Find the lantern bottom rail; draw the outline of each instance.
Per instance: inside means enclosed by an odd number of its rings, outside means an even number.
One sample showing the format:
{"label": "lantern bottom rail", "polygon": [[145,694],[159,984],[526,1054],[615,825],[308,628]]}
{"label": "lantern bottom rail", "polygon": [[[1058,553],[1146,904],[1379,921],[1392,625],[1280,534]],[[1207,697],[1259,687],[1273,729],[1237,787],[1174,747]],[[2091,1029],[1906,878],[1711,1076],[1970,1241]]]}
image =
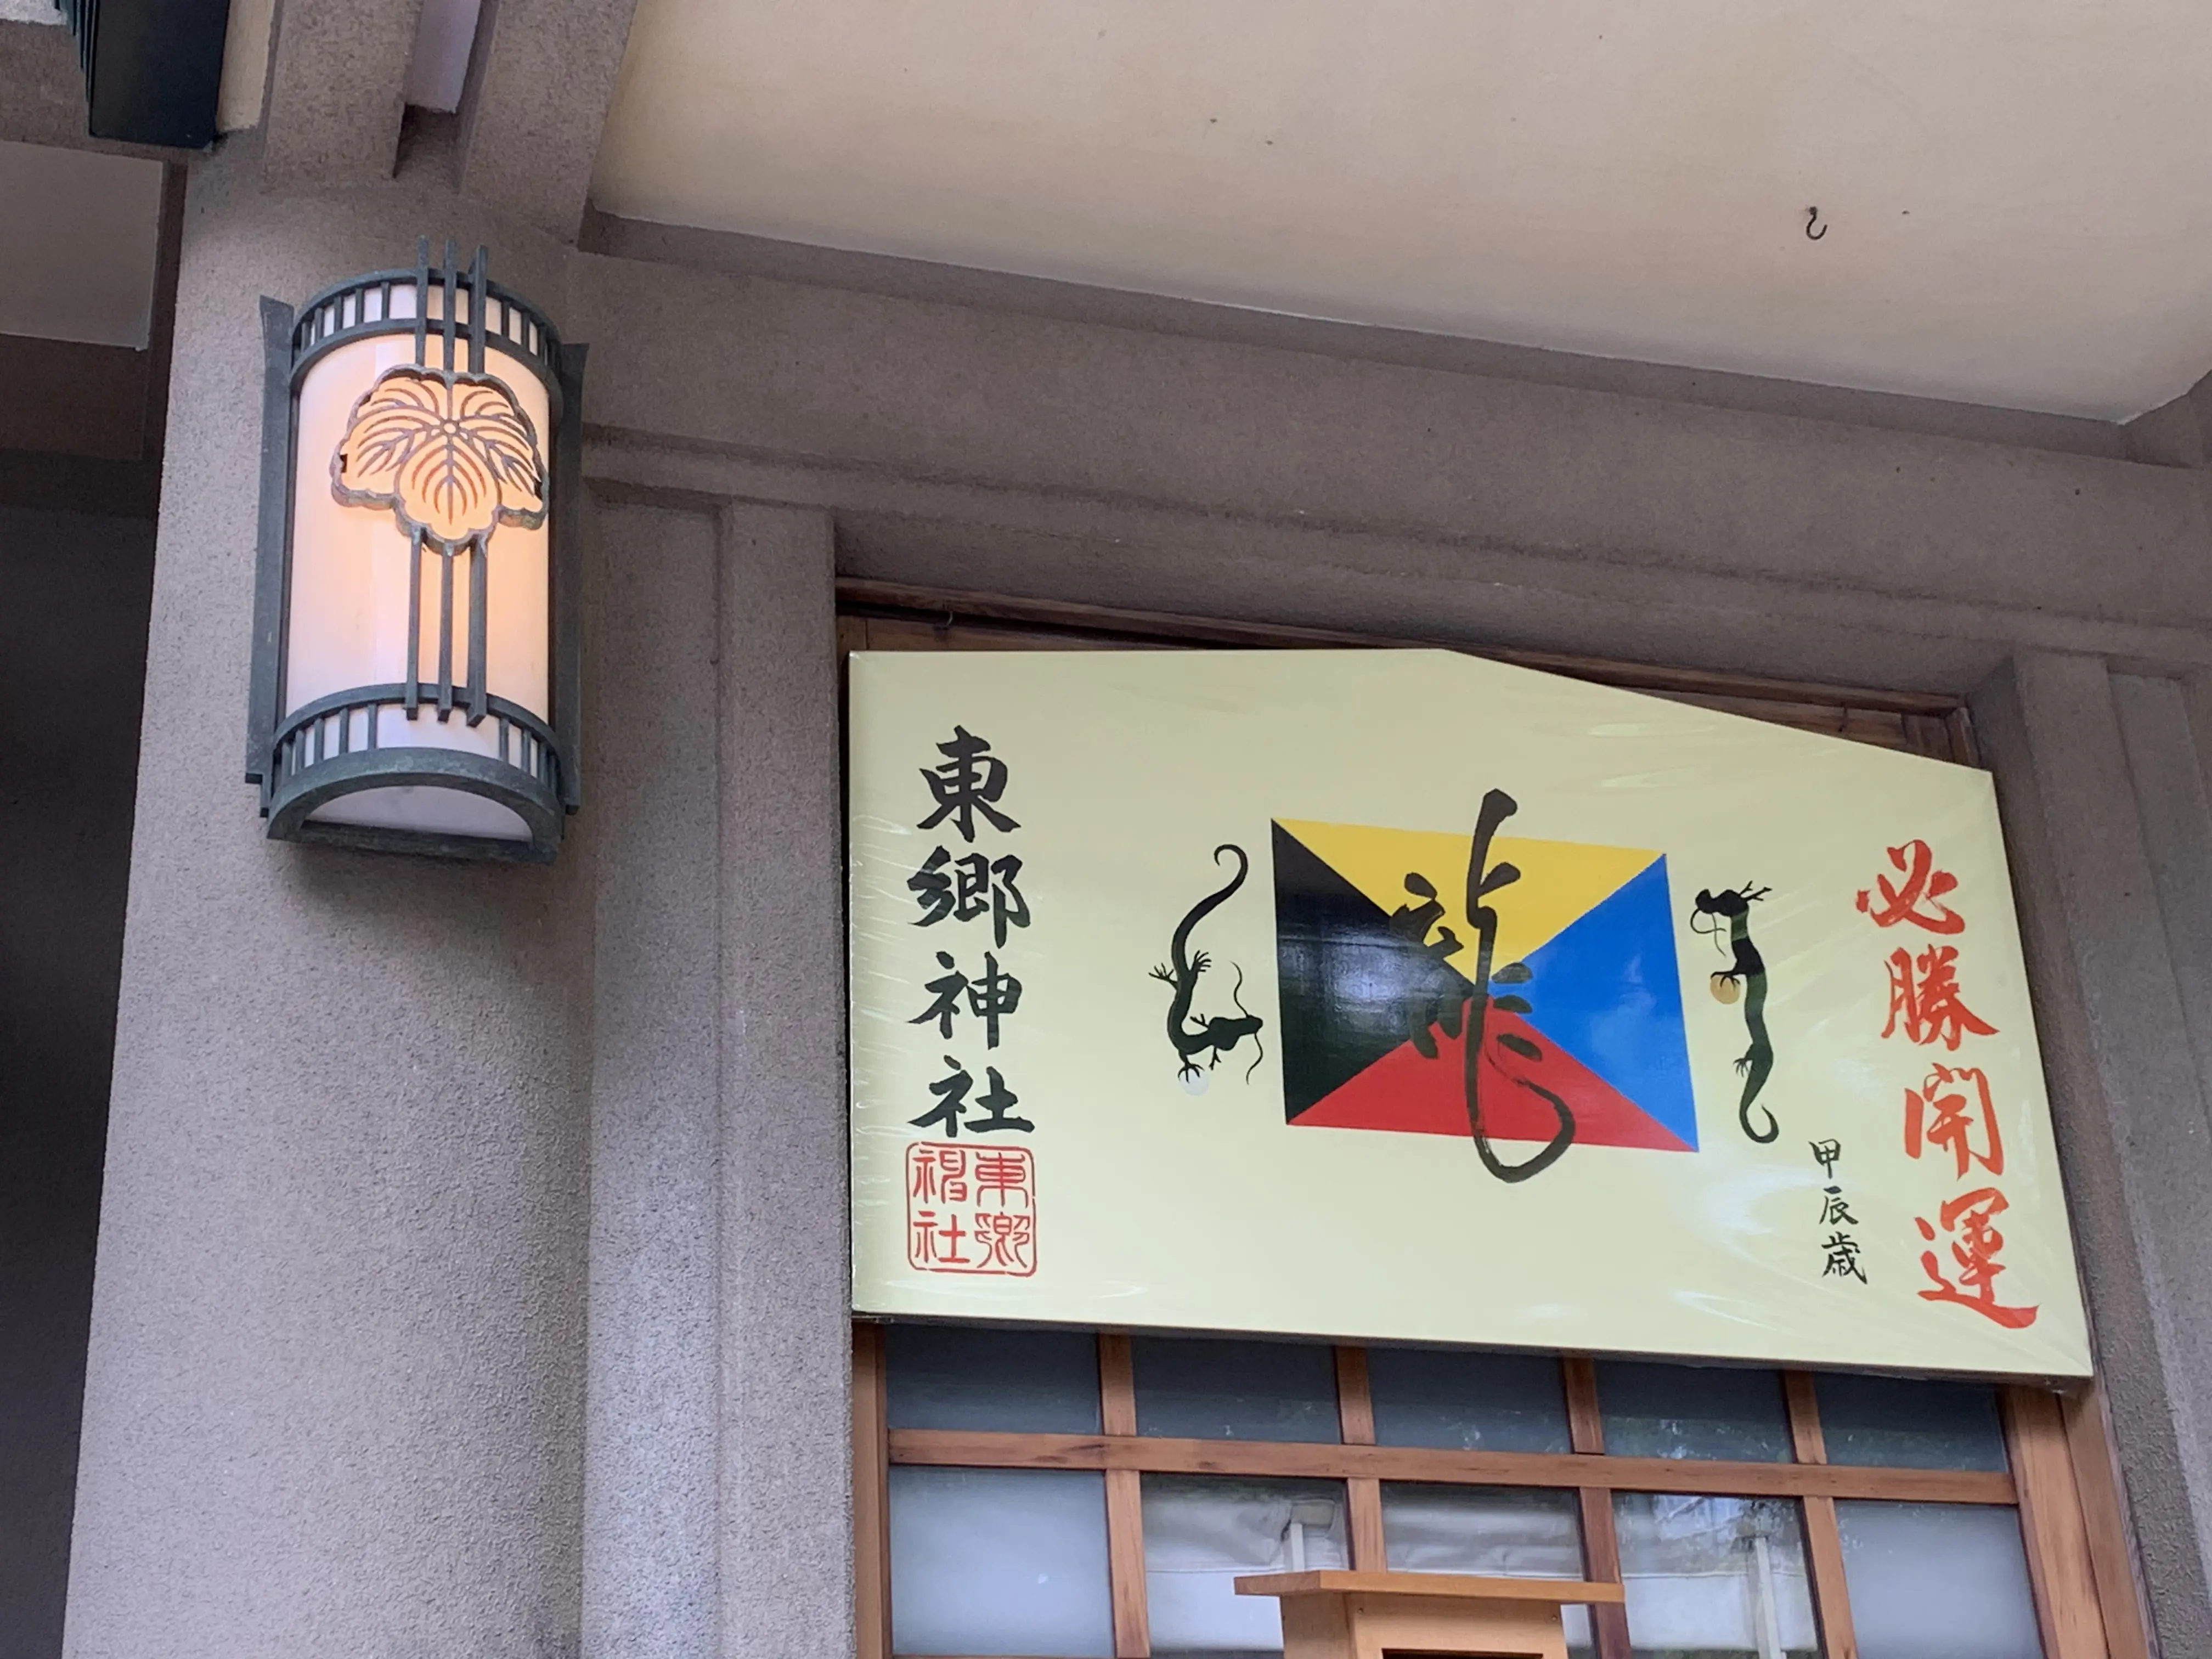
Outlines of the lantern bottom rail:
{"label": "lantern bottom rail", "polygon": [[[416,719],[440,720],[435,702],[398,682],[349,689],[307,703],[284,718],[271,743],[265,769],[263,807],[270,837],[377,850],[408,850],[472,858],[494,857],[527,862],[550,862],[557,850],[566,812],[560,786],[560,761],[555,736],[543,718],[507,699],[491,696],[483,723],[494,725],[497,753],[434,744],[388,744],[377,740],[383,710],[411,708]],[[409,787],[431,787],[479,796],[512,811],[528,830],[526,840],[321,820],[313,815],[335,800],[362,791]],[[444,717],[466,719],[465,711],[457,708]],[[357,716],[365,740],[355,741]]]}

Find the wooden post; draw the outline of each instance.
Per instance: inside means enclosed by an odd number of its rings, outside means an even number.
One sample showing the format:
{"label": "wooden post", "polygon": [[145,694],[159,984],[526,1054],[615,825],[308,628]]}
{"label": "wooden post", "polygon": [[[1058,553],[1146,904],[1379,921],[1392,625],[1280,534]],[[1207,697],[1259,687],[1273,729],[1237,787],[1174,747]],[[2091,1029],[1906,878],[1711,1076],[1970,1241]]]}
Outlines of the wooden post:
{"label": "wooden post", "polygon": [[[1611,1488],[1587,1484],[1577,1488],[1587,1572],[1592,1581],[1621,1584],[1623,1579]],[[1572,1451],[1595,1458],[1604,1454],[1602,1418],[1592,1359],[1583,1356],[1565,1356],[1561,1360]],[[1590,1613],[1596,1659],[1631,1659],[1632,1645],[1623,1600],[1593,1603]]]}
{"label": "wooden post", "polygon": [[2040,1389],[2012,1385],[2002,1390],[2006,1439],[2019,1494],[2019,1515],[2046,1659],[2109,1659],[2095,1575],[2063,1423],[2056,1395]]}
{"label": "wooden post", "polygon": [[[1825,1659],[1857,1659],[1835,1501],[1827,1495],[1806,1495],[1801,1502],[1815,1611]],[[1783,1373],[1796,1459],[1800,1464],[1823,1465],[1827,1462],[1824,1434],[1819,1419],[1815,1384],[1811,1374],[1794,1370]]]}
{"label": "wooden post", "polygon": [[854,1325],[852,1407],[854,1460],[854,1505],[855,1634],[858,1659],[891,1659],[888,1479],[888,1433],[882,1327],[870,1322]]}
{"label": "wooden post", "polygon": [[2132,1559],[2118,1466],[2100,1383],[2092,1381],[2060,1401],[2111,1659],[2151,1659],[2144,1601]]}
{"label": "wooden post", "polygon": [[[1388,1565],[1378,1478],[1354,1476],[1346,1480],[1351,1565],[1355,1571],[1382,1571]],[[1342,1441],[1347,1445],[1371,1445],[1376,1442],[1365,1349],[1355,1346],[1339,1346],[1334,1350]]]}
{"label": "wooden post", "polygon": [[[1134,1468],[1109,1467],[1104,1472],[1109,1582],[1115,1659],[1146,1659],[1151,1649],[1146,1593],[1140,1476]],[[1130,1344],[1126,1335],[1103,1333],[1098,1336],[1103,1429],[1108,1437],[1134,1437],[1138,1430]]]}

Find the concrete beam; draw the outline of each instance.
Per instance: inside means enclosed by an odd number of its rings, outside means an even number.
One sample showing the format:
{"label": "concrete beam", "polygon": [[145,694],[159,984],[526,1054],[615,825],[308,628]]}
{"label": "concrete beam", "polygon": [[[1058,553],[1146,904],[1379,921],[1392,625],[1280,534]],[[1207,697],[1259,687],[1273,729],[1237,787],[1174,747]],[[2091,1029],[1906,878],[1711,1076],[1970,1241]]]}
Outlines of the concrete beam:
{"label": "concrete beam", "polygon": [[2130,458],[2153,464],[2187,468],[2204,468],[2212,459],[2212,374],[2206,374],[2182,395],[2126,422],[2124,430]]}
{"label": "concrete beam", "polygon": [[486,0],[460,115],[459,184],[464,194],[484,198],[564,240],[574,240],[581,222],[601,136],[616,90],[636,0]]}
{"label": "concrete beam", "polygon": [[403,93],[422,0],[282,0],[264,112],[264,168],[267,185],[278,191],[309,191],[390,179],[395,168],[404,106]]}
{"label": "concrete beam", "polygon": [[1883,596],[1892,606],[2002,605],[2103,623],[2212,627],[2212,521],[2196,475],[2174,468],[1202,339],[580,254],[573,264],[569,332],[593,340],[593,425],[676,448],[868,470],[884,476],[1377,537],[1632,568],[1652,581],[1726,576]]}
{"label": "concrete beam", "polygon": [[2107,421],[1571,352],[1418,331],[1341,322],[1156,294],[609,215],[588,210],[580,245],[589,252],[780,281],[1316,354],[1638,396],[1653,399],[2116,459],[2130,459],[2124,428]]}

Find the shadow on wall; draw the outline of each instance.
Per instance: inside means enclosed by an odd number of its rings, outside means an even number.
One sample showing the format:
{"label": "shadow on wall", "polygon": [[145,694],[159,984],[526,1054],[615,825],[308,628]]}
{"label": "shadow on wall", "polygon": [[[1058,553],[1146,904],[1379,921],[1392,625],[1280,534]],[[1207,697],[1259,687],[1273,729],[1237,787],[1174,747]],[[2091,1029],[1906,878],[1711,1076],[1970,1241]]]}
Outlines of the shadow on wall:
{"label": "shadow on wall", "polygon": [[0,1659],[58,1659],[63,1620],[127,880],[155,539],[151,518],[113,518],[0,506]]}

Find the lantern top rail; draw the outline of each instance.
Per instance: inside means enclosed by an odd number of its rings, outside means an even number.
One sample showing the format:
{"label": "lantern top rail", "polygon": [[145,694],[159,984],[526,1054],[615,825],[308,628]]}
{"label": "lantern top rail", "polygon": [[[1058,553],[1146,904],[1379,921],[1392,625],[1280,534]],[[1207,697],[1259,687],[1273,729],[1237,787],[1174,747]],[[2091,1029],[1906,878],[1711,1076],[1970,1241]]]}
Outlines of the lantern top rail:
{"label": "lantern top rail", "polygon": [[[557,408],[562,396],[559,371],[562,343],[557,328],[541,308],[482,271],[482,249],[476,266],[422,260],[413,267],[393,267],[358,274],[321,289],[295,311],[289,337],[290,384],[295,393],[313,362],[329,350],[361,338],[412,331],[420,336],[442,328],[443,318],[428,315],[432,293],[469,294],[471,321],[457,330],[457,339],[472,332],[479,281],[486,301],[497,302],[505,315],[519,315],[526,325],[519,331],[487,331],[483,341],[531,364]],[[407,314],[395,314],[389,297],[400,291],[416,295]],[[369,319],[362,297],[380,291],[386,297],[378,317]],[[348,301],[353,301],[350,320],[347,320]]]}

